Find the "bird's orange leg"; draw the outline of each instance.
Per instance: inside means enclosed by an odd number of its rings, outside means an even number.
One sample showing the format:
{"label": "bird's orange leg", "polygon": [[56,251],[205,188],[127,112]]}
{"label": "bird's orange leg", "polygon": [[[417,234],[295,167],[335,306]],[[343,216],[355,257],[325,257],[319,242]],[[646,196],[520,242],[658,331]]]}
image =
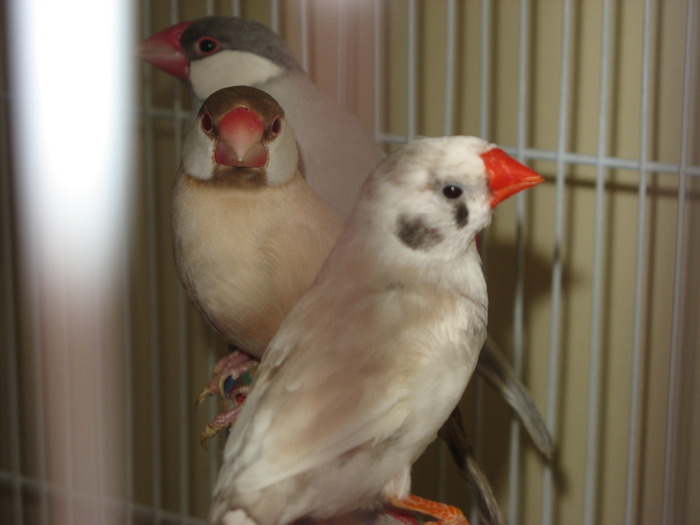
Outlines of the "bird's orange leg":
{"label": "bird's orange leg", "polygon": [[425,525],[431,524],[442,525],[469,525],[468,521],[460,509],[449,505],[419,497],[420,496],[410,495],[402,499],[396,498],[392,498],[389,502],[392,506],[397,508],[425,514],[437,520],[434,521],[427,521]]}

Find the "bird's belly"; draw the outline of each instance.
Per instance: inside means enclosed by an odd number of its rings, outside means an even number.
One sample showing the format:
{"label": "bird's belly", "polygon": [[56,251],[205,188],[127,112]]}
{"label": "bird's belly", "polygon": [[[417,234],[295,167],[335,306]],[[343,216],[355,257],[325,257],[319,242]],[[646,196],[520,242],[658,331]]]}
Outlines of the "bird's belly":
{"label": "bird's belly", "polygon": [[250,232],[260,231],[255,224],[250,224],[250,216],[232,206],[220,207],[188,201],[187,206],[178,206],[177,199],[173,211],[173,231],[176,266],[181,280],[193,304],[209,323],[231,343],[252,354],[260,356],[275,333],[284,316],[284,307],[278,304],[279,294],[275,292],[260,246],[260,239]]}

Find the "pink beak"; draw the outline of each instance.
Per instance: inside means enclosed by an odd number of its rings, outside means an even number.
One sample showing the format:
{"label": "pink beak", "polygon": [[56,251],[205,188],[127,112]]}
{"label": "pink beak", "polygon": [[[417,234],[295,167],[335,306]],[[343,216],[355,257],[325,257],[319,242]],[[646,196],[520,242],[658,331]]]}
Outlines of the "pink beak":
{"label": "pink beak", "polygon": [[226,113],[217,126],[218,134],[218,141],[215,151],[214,159],[217,164],[240,167],[263,167],[267,162],[267,151],[261,141],[265,130],[263,122],[259,116],[249,108],[241,106]]}
{"label": "pink beak", "polygon": [[189,62],[185,54],[180,41],[182,34],[185,30],[193,22],[183,22],[155,34],[142,42],[139,47],[139,57],[158,68],[185,81],[188,81],[189,67]]}
{"label": "pink beak", "polygon": [[489,180],[488,184],[491,191],[491,198],[490,203],[492,208],[502,201],[515,194],[521,191],[544,181],[540,175],[531,169],[512,158],[506,152],[499,148],[493,148],[481,155],[485,165]]}

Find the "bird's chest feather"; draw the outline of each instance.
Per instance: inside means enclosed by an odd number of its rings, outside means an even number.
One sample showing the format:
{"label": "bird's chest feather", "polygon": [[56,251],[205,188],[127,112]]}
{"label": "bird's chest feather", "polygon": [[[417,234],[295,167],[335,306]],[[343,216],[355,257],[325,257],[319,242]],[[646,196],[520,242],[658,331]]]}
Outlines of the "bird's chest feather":
{"label": "bird's chest feather", "polygon": [[270,291],[270,265],[274,264],[275,254],[270,249],[269,238],[278,233],[283,221],[277,201],[261,192],[243,193],[180,180],[176,187],[172,209],[173,244],[178,272],[194,303],[217,329],[233,342],[237,339],[228,333],[231,323],[250,324],[251,318],[274,307],[268,303],[277,299]]}

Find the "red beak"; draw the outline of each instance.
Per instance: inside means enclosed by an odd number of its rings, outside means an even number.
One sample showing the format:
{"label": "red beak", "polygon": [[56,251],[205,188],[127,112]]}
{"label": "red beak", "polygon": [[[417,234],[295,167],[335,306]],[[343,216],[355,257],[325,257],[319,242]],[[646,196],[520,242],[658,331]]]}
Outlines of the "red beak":
{"label": "red beak", "polygon": [[187,58],[180,42],[180,38],[185,30],[193,22],[184,22],[173,26],[153,35],[141,43],[139,47],[139,56],[144,60],[164,71],[181,79],[184,81],[188,81],[189,66],[189,62]]}
{"label": "red beak", "polygon": [[488,184],[491,191],[491,198],[490,203],[492,209],[499,203],[512,195],[537,184],[544,181],[540,175],[531,169],[512,158],[506,152],[499,148],[493,148],[481,155],[484,162],[488,176]]}
{"label": "red beak", "polygon": [[262,120],[253,110],[241,106],[231,110],[221,119],[217,127],[219,140],[215,150],[215,163],[222,165],[244,167],[263,167],[267,161],[267,151],[261,141],[265,130]]}

